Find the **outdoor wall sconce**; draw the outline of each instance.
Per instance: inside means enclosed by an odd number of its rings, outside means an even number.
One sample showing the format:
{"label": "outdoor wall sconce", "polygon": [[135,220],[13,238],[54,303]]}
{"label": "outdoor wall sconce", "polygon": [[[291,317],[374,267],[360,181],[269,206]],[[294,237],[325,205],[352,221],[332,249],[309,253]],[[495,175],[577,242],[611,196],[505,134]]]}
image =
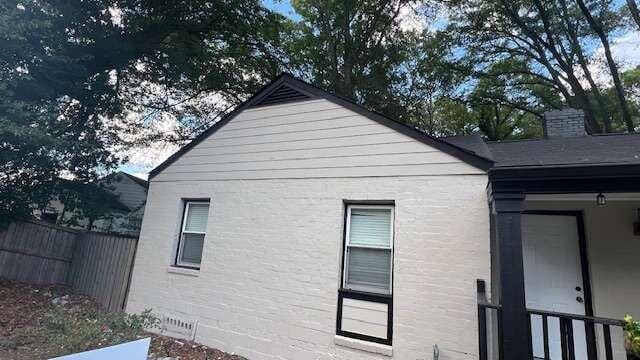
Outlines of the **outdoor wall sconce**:
{"label": "outdoor wall sconce", "polygon": [[596,198],[596,202],[597,206],[605,206],[606,204],[606,198],[604,194],[603,193],[599,193]]}

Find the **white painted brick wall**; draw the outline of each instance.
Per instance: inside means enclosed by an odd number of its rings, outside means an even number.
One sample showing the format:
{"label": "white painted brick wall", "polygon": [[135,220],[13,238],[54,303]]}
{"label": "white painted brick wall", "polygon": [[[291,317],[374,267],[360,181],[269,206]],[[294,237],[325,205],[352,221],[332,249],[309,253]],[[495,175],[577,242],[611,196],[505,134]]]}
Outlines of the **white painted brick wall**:
{"label": "white painted brick wall", "polygon": [[[135,266],[127,311],[139,312],[146,308],[197,318],[199,322],[196,340],[200,343],[255,359],[383,359],[387,357],[334,345],[337,295],[340,280],[343,215],[343,199],[396,200],[394,279],[394,327],[393,350],[395,359],[432,359],[432,345],[439,344],[442,360],[477,358],[477,319],[475,282],[477,278],[490,279],[489,228],[485,175],[435,176],[328,179],[173,182],[151,182]],[[200,275],[195,277],[166,272],[173,259],[182,208],[181,198],[211,197],[211,207]]]}

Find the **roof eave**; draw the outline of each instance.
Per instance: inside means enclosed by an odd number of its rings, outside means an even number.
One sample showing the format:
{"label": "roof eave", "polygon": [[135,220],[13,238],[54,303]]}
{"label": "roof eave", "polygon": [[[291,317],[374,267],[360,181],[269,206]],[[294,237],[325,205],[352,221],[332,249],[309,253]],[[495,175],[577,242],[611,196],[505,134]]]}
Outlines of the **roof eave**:
{"label": "roof eave", "polygon": [[497,167],[489,169],[489,177],[490,181],[508,181],[531,180],[564,179],[587,178],[635,177],[640,175],[640,164],[634,163],[609,163],[605,164],[577,164],[561,165],[527,166]]}

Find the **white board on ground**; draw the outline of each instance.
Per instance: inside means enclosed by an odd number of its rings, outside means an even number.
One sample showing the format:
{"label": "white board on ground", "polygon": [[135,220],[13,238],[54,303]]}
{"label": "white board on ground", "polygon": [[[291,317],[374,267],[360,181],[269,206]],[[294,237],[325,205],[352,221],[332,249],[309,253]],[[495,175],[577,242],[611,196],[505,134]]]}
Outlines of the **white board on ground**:
{"label": "white board on ground", "polygon": [[111,360],[116,359],[139,360],[146,360],[150,344],[150,338],[143,339],[121,344],[89,351],[55,358],[50,360]]}

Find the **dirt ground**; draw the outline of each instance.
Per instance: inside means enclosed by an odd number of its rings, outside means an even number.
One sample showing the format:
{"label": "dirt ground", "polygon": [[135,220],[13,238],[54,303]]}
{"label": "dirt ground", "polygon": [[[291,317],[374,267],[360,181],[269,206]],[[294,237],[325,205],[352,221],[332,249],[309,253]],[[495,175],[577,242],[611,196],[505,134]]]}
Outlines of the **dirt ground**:
{"label": "dirt ground", "polygon": [[[64,349],[57,348],[37,334],[44,318],[53,311],[59,310],[72,311],[92,309],[99,309],[97,305],[88,297],[72,294],[69,289],[61,286],[38,286],[8,281],[0,278],[0,359],[13,359],[17,360],[46,359],[67,354]],[[149,359],[220,360],[247,360],[239,356],[226,353],[199,344],[143,332],[140,336],[152,336],[152,341]],[[112,331],[104,326],[100,331],[107,332]]]}

